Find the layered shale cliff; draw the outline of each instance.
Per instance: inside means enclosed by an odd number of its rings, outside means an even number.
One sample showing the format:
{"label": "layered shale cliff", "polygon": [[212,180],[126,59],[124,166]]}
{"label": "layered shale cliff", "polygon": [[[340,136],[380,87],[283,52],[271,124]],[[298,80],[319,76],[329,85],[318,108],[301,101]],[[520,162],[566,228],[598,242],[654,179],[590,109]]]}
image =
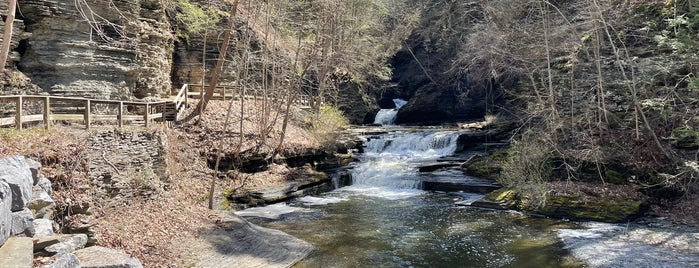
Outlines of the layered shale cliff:
{"label": "layered shale cliff", "polygon": [[174,37],[162,2],[155,0],[117,0],[67,1],[19,0],[16,19],[14,23],[13,44],[10,60],[7,67],[18,69],[45,91],[51,94],[89,97],[103,99],[126,99],[169,94]]}

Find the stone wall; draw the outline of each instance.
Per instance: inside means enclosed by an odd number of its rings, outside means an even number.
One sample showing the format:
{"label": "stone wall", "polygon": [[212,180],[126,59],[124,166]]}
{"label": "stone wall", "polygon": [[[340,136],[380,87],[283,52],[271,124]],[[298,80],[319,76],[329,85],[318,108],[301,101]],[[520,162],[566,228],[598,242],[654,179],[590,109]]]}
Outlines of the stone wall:
{"label": "stone wall", "polygon": [[167,156],[167,138],[163,132],[155,130],[134,131],[124,130],[110,130],[97,133],[89,140],[90,152],[90,164],[89,177],[99,190],[94,194],[101,195],[105,200],[119,196],[123,197],[146,196],[157,194],[164,190],[169,179]]}
{"label": "stone wall", "polygon": [[[19,0],[18,27],[24,26],[25,32],[18,32],[15,51],[22,56],[16,66],[45,91],[52,94],[88,97],[102,99],[125,99],[161,95],[169,95],[170,85],[170,72],[172,65],[173,36],[165,12],[165,7],[158,0],[100,0],[78,1]],[[81,15],[81,11],[89,17],[98,18],[91,24]],[[105,38],[99,36],[98,32],[104,32]],[[75,3],[86,3],[82,7]]]}

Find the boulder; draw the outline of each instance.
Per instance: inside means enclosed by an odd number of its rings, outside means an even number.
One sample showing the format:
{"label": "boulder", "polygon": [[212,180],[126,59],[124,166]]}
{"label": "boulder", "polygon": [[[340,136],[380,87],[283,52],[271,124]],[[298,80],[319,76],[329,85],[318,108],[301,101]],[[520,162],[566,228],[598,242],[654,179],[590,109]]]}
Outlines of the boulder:
{"label": "boulder", "polygon": [[11,211],[20,211],[24,209],[26,205],[32,198],[32,189],[33,181],[30,169],[23,156],[14,156],[10,157],[7,157],[0,159],[0,181],[4,181],[9,186],[12,193],[12,200]]}
{"label": "boulder", "polygon": [[35,219],[33,222],[35,230],[35,234],[34,237],[40,237],[49,236],[54,234],[52,221],[48,219]]}
{"label": "boulder", "polygon": [[71,239],[79,242],[79,240],[83,238],[75,238],[76,234],[52,234],[52,235],[40,237],[33,237],[34,249],[35,252],[39,252],[44,250],[48,247],[58,244],[63,243],[71,243]]}
{"label": "boulder", "polygon": [[37,185],[33,186],[33,194],[34,198],[26,206],[33,211],[36,218],[44,218],[45,216],[49,216],[55,207],[55,201],[51,198],[49,194],[44,188],[37,184]]}
{"label": "boulder", "polygon": [[33,267],[33,263],[32,247],[33,249],[32,239],[27,237],[10,237],[7,241],[0,249],[0,267],[15,268]]}
{"label": "boulder", "polygon": [[80,249],[84,248],[86,244],[88,239],[86,234],[73,234],[67,235],[62,237],[60,242],[55,244],[50,245],[45,247],[44,251],[50,255],[56,255],[66,253],[70,253]]}
{"label": "boulder", "polygon": [[80,261],[81,267],[86,268],[108,267],[113,268],[141,268],[143,267],[140,261],[118,250],[98,246],[94,246],[75,251],[74,253]]}
{"label": "boulder", "polygon": [[34,186],[38,186],[39,187],[48,193],[49,195],[52,194],[53,189],[52,188],[51,181],[46,178],[47,177],[41,176],[40,175],[39,182]]}
{"label": "boulder", "polygon": [[37,185],[40,179],[40,173],[41,163],[32,159],[26,159],[26,162],[30,170],[32,177],[33,181],[33,185]]}
{"label": "boulder", "polygon": [[0,181],[0,246],[9,238],[11,230],[12,224],[11,204],[12,202],[11,192],[9,186],[4,182]]}
{"label": "boulder", "polygon": [[12,212],[12,221],[11,236],[23,236],[32,237],[35,233],[35,229],[33,223],[34,219],[34,215],[30,210],[25,208],[24,210],[17,212]]}
{"label": "boulder", "polygon": [[79,259],[73,254],[71,253],[64,253],[56,256],[55,255],[55,260],[53,263],[42,265],[41,268],[80,268],[81,266]]}

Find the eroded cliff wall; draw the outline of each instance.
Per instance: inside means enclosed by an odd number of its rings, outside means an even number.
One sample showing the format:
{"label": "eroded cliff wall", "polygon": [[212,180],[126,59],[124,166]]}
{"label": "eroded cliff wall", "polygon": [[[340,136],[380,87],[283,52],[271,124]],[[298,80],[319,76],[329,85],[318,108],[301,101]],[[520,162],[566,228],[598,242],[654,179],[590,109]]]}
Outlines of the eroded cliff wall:
{"label": "eroded cliff wall", "polygon": [[20,0],[15,24],[17,31],[13,34],[14,56],[8,66],[18,68],[45,91],[51,94],[88,97],[102,99],[124,99],[163,95],[169,95],[171,86],[170,74],[172,67],[172,55],[174,39],[166,14],[166,7],[158,0],[82,0],[76,1]]}

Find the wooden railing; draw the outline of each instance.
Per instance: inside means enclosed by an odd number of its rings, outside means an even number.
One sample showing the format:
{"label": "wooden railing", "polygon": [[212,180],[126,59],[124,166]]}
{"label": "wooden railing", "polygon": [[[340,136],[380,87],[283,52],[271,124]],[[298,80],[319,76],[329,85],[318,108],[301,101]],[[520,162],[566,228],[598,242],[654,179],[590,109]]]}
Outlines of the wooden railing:
{"label": "wooden railing", "polygon": [[[214,94],[212,95],[212,99],[221,100],[228,100],[232,98],[236,98],[236,99],[240,97],[240,90],[238,86],[217,86],[214,90]],[[182,88],[187,87],[187,96],[191,98],[201,98],[204,94],[204,90],[202,90],[202,85],[188,84],[190,85],[185,84]],[[304,106],[310,106],[312,101],[312,96],[308,94],[299,94],[294,98],[294,103]],[[263,99],[262,94],[255,94],[255,91],[252,90],[247,92],[243,97],[248,100],[253,99]],[[276,100],[279,96],[266,97],[269,99]]]}
{"label": "wooden railing", "polygon": [[[99,100],[75,97],[43,96],[28,96],[15,95],[11,96],[0,96],[0,103],[15,103],[14,116],[10,117],[0,117],[0,127],[13,125],[18,129],[22,129],[24,123],[39,122],[43,122],[45,128],[49,129],[53,121],[76,121],[83,122],[88,130],[93,122],[110,121],[116,123],[120,128],[127,122],[131,124],[138,123],[148,127],[151,121],[158,120],[163,121],[166,114],[167,106],[172,104],[172,102],[161,101],[159,102],[139,102],[104,100]],[[32,102],[42,104],[41,113],[37,114],[26,114],[25,111],[36,110],[40,109],[25,109],[25,105]],[[101,110],[108,111],[105,113],[93,112],[93,105],[104,105]],[[54,111],[56,106],[60,106],[61,111]],[[109,111],[117,111],[112,113]]]}
{"label": "wooden railing", "polygon": [[[6,109],[14,103],[14,114],[8,118],[0,114],[0,127],[14,126],[18,129],[22,129],[24,123],[31,123],[42,122],[46,129],[50,128],[52,121],[75,121],[82,122],[88,130],[93,122],[112,122],[122,128],[125,123],[132,124],[141,124],[148,128],[151,121],[178,121],[188,106],[188,99],[203,97],[202,85],[184,84],[173,99],[167,101],[149,102],[141,102],[91,99],[78,97],[47,96],[31,95],[22,95],[0,96],[0,111],[4,108],[6,114],[12,114],[12,109]],[[218,86],[214,92],[213,99],[219,99],[223,100],[240,97],[240,93],[237,87]],[[295,97],[294,103],[303,106],[311,106],[313,98],[308,94],[300,94]],[[251,94],[245,94],[244,99],[262,99],[262,96]],[[40,110],[42,113],[32,114],[26,114]],[[267,99],[275,100],[279,97],[267,97]],[[100,105],[99,109],[92,109],[96,105]],[[24,108],[29,104],[35,104],[31,107]]]}

